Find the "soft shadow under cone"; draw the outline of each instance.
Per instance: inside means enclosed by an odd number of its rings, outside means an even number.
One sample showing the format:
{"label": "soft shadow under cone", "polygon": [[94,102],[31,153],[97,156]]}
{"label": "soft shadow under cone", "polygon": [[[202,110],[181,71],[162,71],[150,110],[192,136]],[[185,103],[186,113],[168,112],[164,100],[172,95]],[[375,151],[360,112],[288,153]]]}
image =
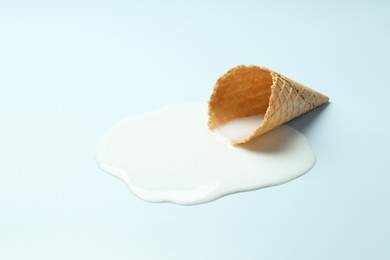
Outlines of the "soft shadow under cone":
{"label": "soft shadow under cone", "polygon": [[240,117],[246,117],[260,114],[264,114],[264,121],[250,135],[238,140],[232,140],[232,144],[238,144],[245,143],[323,104],[328,102],[329,98],[322,94],[290,79],[271,70],[263,67],[240,65],[231,69],[219,78],[216,83],[212,94],[209,100],[209,118],[208,125],[211,130],[215,130],[218,126]]}

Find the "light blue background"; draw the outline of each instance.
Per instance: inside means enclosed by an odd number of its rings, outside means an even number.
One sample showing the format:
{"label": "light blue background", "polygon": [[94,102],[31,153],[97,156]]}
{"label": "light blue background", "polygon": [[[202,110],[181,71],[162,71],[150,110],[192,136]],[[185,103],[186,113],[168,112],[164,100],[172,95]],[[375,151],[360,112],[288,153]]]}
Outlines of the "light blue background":
{"label": "light blue background", "polygon": [[[390,223],[389,111],[390,25],[390,5],[388,1],[253,1],[49,1],[0,1],[0,259],[171,259],[389,259]],[[269,67],[330,96],[332,103],[290,123],[306,135],[317,156],[317,163],[307,175],[281,186],[228,196],[208,204],[186,207],[169,204],[153,204],[137,199],[122,182],[99,169],[93,159],[94,146],[107,129],[126,116],[176,103],[189,102],[207,102],[215,80],[228,69],[238,64],[255,64]]]}

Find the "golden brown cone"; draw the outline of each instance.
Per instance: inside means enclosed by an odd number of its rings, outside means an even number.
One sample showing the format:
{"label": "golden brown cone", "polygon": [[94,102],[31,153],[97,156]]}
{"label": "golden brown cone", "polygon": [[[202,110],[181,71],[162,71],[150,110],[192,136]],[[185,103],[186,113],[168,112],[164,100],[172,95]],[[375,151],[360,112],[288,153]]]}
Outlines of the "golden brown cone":
{"label": "golden brown cone", "polygon": [[212,94],[209,100],[209,118],[208,125],[211,130],[215,130],[218,126],[236,118],[264,114],[264,121],[249,135],[239,140],[232,140],[232,144],[240,144],[245,143],[323,104],[329,101],[328,97],[269,69],[253,65],[250,66],[240,65],[229,70],[217,80]]}

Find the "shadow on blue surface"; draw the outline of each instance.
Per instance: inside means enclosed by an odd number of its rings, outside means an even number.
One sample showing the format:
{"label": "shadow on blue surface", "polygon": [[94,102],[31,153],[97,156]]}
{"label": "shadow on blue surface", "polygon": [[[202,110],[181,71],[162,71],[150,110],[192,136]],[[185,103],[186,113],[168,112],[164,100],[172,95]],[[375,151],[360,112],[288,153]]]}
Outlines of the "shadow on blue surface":
{"label": "shadow on blue surface", "polygon": [[293,128],[305,134],[309,133],[311,127],[313,127],[316,120],[318,120],[320,116],[326,108],[330,103],[331,102],[328,102],[323,105],[298,117],[286,123],[285,125]]}
{"label": "shadow on blue surface", "polygon": [[[295,135],[292,131],[287,131],[277,128],[247,143],[239,145],[240,148],[248,150],[253,152],[268,153],[276,153],[287,148],[289,146]],[[306,113],[299,117],[285,124],[299,131],[304,134],[308,134],[311,128],[327,106],[328,106],[329,102],[311,111]]]}

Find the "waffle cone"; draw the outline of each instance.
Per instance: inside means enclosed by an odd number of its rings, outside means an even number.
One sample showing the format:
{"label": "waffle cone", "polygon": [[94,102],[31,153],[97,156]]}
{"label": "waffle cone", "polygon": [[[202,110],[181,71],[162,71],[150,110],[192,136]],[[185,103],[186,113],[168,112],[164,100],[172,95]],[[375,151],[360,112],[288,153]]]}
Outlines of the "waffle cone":
{"label": "waffle cone", "polygon": [[213,92],[209,100],[209,119],[208,123],[210,130],[214,130],[219,126],[228,122],[236,118],[247,117],[260,114],[264,114],[264,119],[260,125],[250,134],[239,140],[232,140],[232,144],[240,144],[245,143],[289,121],[329,101],[328,97],[267,68],[252,65],[250,66],[240,65],[231,69],[219,78],[215,84]]}

